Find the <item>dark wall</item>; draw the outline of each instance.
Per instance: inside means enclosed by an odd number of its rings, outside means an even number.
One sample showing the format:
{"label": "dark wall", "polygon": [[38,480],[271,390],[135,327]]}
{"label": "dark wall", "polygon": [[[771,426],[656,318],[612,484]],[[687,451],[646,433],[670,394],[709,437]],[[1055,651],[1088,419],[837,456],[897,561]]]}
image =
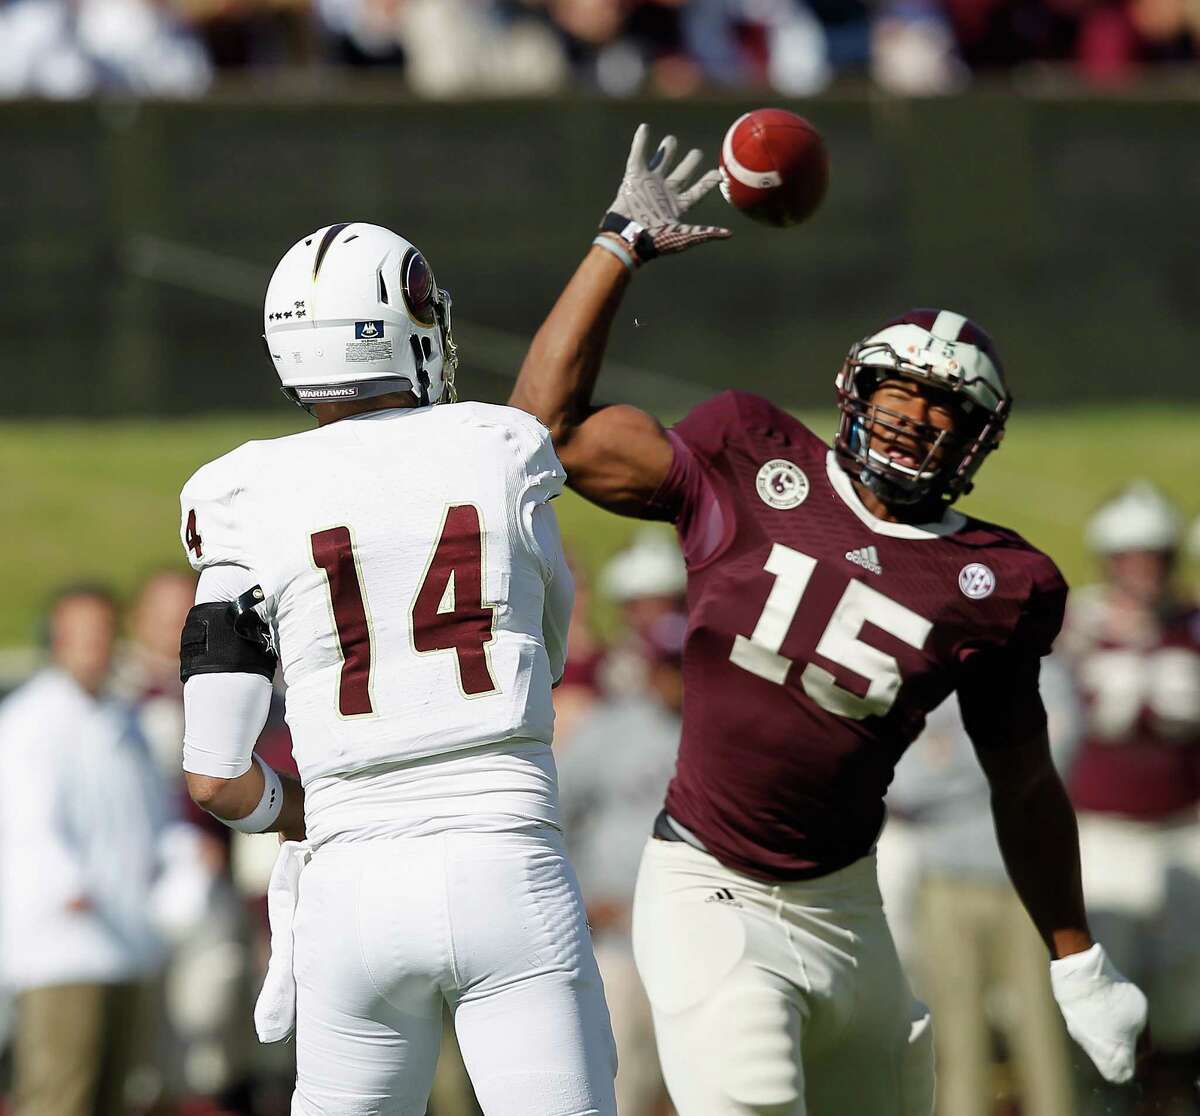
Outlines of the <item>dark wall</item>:
{"label": "dark wall", "polygon": [[[0,106],[0,357],[6,414],[170,413],[277,405],[274,377],[261,354],[259,300],[273,262],[299,236],[331,221],[359,219],[390,225],[421,245],[456,298],[465,394],[496,398],[615,190],[634,125],[644,118],[715,155],[725,128],[746,102],[547,102],[434,105],[363,95],[323,103],[214,100],[198,104]],[[831,195],[811,225],[779,232],[751,225],[713,196],[695,211],[703,222],[730,221],[735,240],[652,266],[637,282],[615,332],[610,392],[671,412],[714,386],[756,386],[795,406],[828,401],[831,376],[849,343],[907,305],[944,304],[975,316],[997,336],[1019,399],[1036,404],[1119,398],[1200,399],[1194,356],[1200,349],[1200,103],[1035,100],[983,95],[936,101],[821,100],[798,106],[828,137],[833,167]]]}

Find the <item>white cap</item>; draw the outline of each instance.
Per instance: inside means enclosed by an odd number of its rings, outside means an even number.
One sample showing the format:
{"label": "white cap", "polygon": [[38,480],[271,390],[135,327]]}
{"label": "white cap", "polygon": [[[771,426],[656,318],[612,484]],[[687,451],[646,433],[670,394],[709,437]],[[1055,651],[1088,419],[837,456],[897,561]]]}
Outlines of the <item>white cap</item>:
{"label": "white cap", "polygon": [[630,545],[616,555],[604,568],[601,578],[603,591],[614,600],[621,602],[648,597],[682,595],[686,588],[686,569],[679,546],[669,535],[653,528],[642,528],[635,535]]}
{"label": "white cap", "polygon": [[1146,480],[1134,480],[1120,493],[1100,507],[1088,524],[1085,535],[1088,548],[1104,556],[1132,551],[1173,551],[1178,547],[1181,533],[1180,517],[1175,507],[1158,487]]}

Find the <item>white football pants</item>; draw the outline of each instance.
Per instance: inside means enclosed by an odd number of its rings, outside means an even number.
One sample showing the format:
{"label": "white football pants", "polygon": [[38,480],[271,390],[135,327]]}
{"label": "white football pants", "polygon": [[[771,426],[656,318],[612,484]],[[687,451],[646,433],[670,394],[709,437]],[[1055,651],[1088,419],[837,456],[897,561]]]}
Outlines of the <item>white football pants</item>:
{"label": "white football pants", "polygon": [[463,1057],[485,1116],[615,1116],[615,1056],[607,1010],[577,884],[557,830],[491,833],[458,831],[423,837],[321,845],[301,874],[294,932],[295,949],[297,1082],[291,1112],[305,1116],[419,1116],[425,1113],[441,1036],[443,998],[451,1004]]}
{"label": "white football pants", "polygon": [[644,850],[632,916],[635,959],[651,1003],[664,1079],[680,1116],[931,1116],[934,1099],[932,1028],[927,1008],[915,1000],[901,968],[882,909],[873,854],[832,875],[809,881],[771,884],[734,872],[688,844],[651,839]]}

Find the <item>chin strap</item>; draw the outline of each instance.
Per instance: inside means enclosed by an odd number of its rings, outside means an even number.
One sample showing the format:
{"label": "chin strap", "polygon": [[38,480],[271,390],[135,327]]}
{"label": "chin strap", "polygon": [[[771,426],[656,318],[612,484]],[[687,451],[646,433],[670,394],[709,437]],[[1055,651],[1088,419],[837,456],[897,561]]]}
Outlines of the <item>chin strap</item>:
{"label": "chin strap", "polygon": [[460,360],[457,346],[454,340],[452,324],[452,296],[447,288],[439,288],[439,298],[434,305],[434,310],[440,329],[443,353],[442,375],[443,389],[437,403],[454,403],[458,401],[456,382],[456,374]]}

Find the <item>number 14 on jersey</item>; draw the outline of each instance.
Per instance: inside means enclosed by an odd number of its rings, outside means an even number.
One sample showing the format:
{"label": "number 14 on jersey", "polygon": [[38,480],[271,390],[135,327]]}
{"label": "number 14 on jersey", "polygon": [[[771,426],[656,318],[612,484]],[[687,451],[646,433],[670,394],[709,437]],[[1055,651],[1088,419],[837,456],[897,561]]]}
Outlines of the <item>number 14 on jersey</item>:
{"label": "number 14 on jersey", "polygon": [[[484,537],[478,508],[471,504],[447,506],[444,520],[409,612],[412,647],[417,653],[454,652],[460,689],[466,697],[482,696],[496,691],[487,656],[487,646],[493,638],[494,606],[483,601]],[[312,560],[326,575],[342,662],[337,706],[343,718],[373,714],[371,682],[375,654],[370,617],[350,527],[336,526],[311,535]]]}

